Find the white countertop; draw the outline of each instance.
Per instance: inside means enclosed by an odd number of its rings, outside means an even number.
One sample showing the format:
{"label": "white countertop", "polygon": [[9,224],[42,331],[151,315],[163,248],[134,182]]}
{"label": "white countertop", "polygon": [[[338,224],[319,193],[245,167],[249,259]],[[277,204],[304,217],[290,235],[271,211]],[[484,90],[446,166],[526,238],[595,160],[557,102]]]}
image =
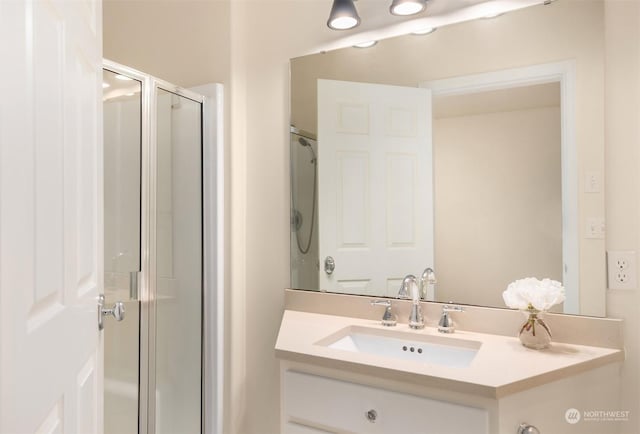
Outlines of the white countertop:
{"label": "white countertop", "polygon": [[509,337],[458,330],[454,333],[445,335],[447,338],[477,341],[481,343],[479,351],[469,366],[458,368],[333,349],[316,343],[346,327],[357,326],[383,330],[396,330],[417,335],[444,336],[431,326],[420,330],[413,330],[403,323],[391,328],[382,326],[379,321],[288,310],[284,314],[275,349],[277,358],[346,370],[434,387],[440,387],[491,398],[498,398],[624,359],[624,351],[617,349],[559,343],[552,343],[548,349],[536,350],[525,348],[516,337]]}

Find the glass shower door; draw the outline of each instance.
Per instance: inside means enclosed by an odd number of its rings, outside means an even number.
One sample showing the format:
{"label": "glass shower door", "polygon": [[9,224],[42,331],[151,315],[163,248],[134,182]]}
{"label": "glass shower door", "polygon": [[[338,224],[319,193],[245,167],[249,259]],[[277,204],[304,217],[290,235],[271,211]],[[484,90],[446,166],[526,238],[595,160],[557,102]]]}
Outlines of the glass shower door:
{"label": "glass shower door", "polygon": [[141,72],[106,61],[104,73],[104,232],[105,308],[121,300],[125,306],[124,320],[116,324],[113,318],[106,318],[104,332],[105,355],[104,434],[201,434],[203,429],[203,306],[204,292],[203,269],[203,96],[181,90]]}
{"label": "glass shower door", "polygon": [[156,299],[155,378],[155,430],[156,434],[199,434],[202,428],[202,311],[203,307],[202,190],[202,103],[158,88],[156,105],[157,113],[156,141]]}
{"label": "glass shower door", "polygon": [[104,364],[104,434],[138,434],[140,325],[140,307],[138,295],[138,277],[141,267],[141,141],[142,110],[141,82],[105,69],[103,73],[104,178],[104,261],[105,305],[109,307],[119,300],[125,304],[125,316],[121,323],[113,323],[113,318],[106,318],[104,333],[105,359]]}

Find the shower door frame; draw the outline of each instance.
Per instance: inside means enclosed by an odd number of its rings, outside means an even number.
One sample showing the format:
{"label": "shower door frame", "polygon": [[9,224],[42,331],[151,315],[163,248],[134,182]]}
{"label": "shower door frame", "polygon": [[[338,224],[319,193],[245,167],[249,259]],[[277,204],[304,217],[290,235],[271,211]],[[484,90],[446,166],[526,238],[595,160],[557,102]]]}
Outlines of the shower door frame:
{"label": "shower door frame", "polygon": [[202,236],[202,279],[201,368],[202,375],[201,392],[201,434],[222,433],[223,398],[224,276],[224,152],[223,115],[224,111],[223,88],[222,84],[207,84],[197,88],[198,93],[185,89],[132,68],[103,58],[103,69],[141,81],[141,165],[140,270],[138,300],[140,304],[138,427],[138,434],[155,434],[156,410],[156,366],[155,362],[156,346],[156,261],[157,121],[157,96],[160,89],[194,101],[201,104]]}

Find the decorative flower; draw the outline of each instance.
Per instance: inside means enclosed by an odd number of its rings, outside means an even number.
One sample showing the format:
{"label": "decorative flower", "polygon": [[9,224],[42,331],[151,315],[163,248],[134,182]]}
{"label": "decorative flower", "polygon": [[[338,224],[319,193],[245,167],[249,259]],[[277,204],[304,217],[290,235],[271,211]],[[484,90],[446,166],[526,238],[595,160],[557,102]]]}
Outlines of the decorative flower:
{"label": "decorative flower", "polygon": [[545,311],[557,304],[562,303],[565,299],[565,293],[564,288],[561,283],[547,278],[540,280],[533,278],[524,278],[511,283],[503,293],[503,299],[508,307],[524,310],[533,309],[540,311]]}

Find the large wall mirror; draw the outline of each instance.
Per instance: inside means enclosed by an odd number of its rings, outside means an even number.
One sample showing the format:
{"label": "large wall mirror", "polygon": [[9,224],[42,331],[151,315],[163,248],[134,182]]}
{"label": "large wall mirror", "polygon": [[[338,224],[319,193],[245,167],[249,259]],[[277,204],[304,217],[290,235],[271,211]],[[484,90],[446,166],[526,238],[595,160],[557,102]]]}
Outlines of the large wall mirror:
{"label": "large wall mirror", "polygon": [[291,288],[394,298],[405,274],[420,275],[428,266],[434,269],[438,282],[426,293],[429,300],[504,308],[502,293],[509,283],[523,277],[553,278],[564,283],[568,299],[556,309],[564,313],[605,316],[604,169],[604,6],[601,0],[561,1],[529,7],[491,19],[481,19],[443,27],[427,35],[407,35],[384,40],[369,48],[352,47],[291,59]]}

